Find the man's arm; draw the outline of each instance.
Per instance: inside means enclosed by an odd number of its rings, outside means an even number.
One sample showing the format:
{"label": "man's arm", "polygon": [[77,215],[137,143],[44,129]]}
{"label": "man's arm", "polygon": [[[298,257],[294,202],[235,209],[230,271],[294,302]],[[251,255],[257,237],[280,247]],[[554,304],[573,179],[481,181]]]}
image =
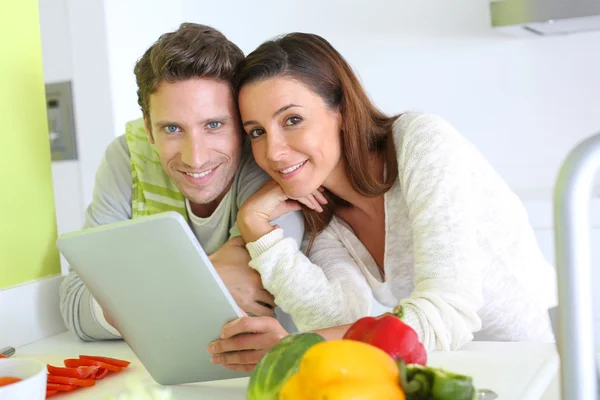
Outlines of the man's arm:
{"label": "man's arm", "polygon": [[[94,193],[92,203],[88,206],[85,215],[84,229],[131,219],[131,198],[132,194],[130,157],[124,135],[113,141],[108,147],[96,174]],[[64,279],[60,289],[60,304],[61,312],[67,328],[73,332],[84,341],[118,339],[121,335],[106,320],[100,307],[73,269],[69,268],[69,273]]]}

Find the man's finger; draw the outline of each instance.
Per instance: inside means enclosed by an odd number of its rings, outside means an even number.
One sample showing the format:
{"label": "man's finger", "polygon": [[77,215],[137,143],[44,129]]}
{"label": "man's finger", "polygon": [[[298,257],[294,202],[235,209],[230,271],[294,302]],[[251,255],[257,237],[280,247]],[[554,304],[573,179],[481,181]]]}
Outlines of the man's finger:
{"label": "man's finger", "polygon": [[219,340],[212,343],[209,346],[208,353],[215,354],[223,355],[223,353],[231,352],[252,351],[259,349],[267,349],[282,339],[275,333],[269,332],[267,333],[254,333],[237,335],[228,339]]}
{"label": "man's finger", "polygon": [[232,364],[222,364],[221,366],[232,371],[243,372],[252,372],[256,365],[233,364]]}
{"label": "man's finger", "polygon": [[276,319],[269,317],[245,317],[236,319],[226,324],[221,331],[221,339],[227,339],[232,337],[241,333],[262,333],[271,331],[276,329],[279,327],[279,323]]}
{"label": "man's finger", "polygon": [[272,307],[276,306],[274,299],[274,297],[271,293],[266,290],[260,290],[256,295],[255,301],[266,304]]}
{"label": "man's finger", "polygon": [[218,354],[212,357],[211,362],[217,364],[240,365],[249,365],[253,366],[257,364],[267,351],[247,350],[249,351],[234,351],[236,352]]}
{"label": "man's finger", "polygon": [[273,308],[270,308],[257,302],[253,301],[245,307],[246,312],[251,314],[255,316],[268,317],[273,315]]}

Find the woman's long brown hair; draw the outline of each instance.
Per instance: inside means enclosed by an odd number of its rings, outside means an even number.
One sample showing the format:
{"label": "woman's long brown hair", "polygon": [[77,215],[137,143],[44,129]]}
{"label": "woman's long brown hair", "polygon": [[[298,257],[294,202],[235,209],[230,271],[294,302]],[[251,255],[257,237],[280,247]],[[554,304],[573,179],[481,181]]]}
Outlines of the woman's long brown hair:
{"label": "woman's long brown hair", "polygon": [[[292,33],[264,43],[246,57],[238,66],[234,75],[233,83],[236,99],[241,88],[246,84],[275,77],[292,77],[320,96],[332,110],[340,110],[342,117],[342,155],[345,161],[346,173],[353,188],[359,193],[366,196],[379,196],[388,191],[396,180],[398,172],[392,132],[392,125],[398,116],[387,116],[373,105],[352,69],[338,51],[327,41],[318,35],[302,33]],[[307,251],[309,253],[315,238],[331,221],[335,208],[349,205],[344,200],[326,191],[325,194],[329,202],[321,213],[303,207],[305,226],[305,230],[311,235]],[[386,176],[383,181],[371,167],[371,161],[374,156],[383,157],[386,168]]]}

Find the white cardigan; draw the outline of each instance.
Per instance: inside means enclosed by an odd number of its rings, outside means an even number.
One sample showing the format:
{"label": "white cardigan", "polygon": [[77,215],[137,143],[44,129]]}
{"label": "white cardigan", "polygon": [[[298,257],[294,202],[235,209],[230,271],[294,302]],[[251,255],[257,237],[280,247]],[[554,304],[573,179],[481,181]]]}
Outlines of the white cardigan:
{"label": "white cardigan", "polygon": [[405,321],[415,329],[428,350],[455,350],[473,339],[475,332],[489,340],[518,341],[542,341],[553,340],[547,309],[557,303],[555,270],[543,257],[521,202],[479,152],[448,123],[438,116],[408,112],[397,119],[393,128],[399,171],[398,180],[385,195],[386,234],[385,239],[385,281],[381,276],[374,259],[346,223],[336,217],[316,239],[308,260],[293,240],[284,238],[280,228],[247,245],[252,258],[250,265],[260,273],[265,287],[275,296],[276,303],[291,316],[300,331],[347,324],[369,314],[373,296],[383,305],[391,307],[401,304],[405,312]]}

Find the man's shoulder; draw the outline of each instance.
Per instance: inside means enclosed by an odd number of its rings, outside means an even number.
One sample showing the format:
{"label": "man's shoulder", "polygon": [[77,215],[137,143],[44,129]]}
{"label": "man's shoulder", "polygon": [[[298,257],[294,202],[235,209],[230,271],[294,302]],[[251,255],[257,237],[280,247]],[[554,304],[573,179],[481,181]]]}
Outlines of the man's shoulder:
{"label": "man's shoulder", "polygon": [[105,154],[105,158],[111,161],[115,159],[125,159],[130,160],[130,152],[129,148],[127,144],[126,136],[127,135],[123,134],[113,139],[111,143],[107,147]]}
{"label": "man's shoulder", "polygon": [[243,141],[241,160],[236,174],[234,187],[236,191],[235,195],[238,206],[240,206],[254,193],[270,179],[269,175],[257,164],[254,158],[249,141],[247,139]]}

